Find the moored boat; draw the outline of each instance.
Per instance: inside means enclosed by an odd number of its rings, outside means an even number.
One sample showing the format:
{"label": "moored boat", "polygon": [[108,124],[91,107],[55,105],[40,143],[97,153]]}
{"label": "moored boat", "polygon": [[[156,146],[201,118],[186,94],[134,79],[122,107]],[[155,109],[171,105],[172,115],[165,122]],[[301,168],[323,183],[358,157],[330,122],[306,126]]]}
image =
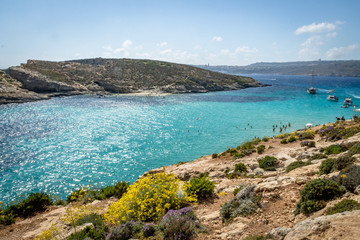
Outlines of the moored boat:
{"label": "moored boat", "polygon": [[310,94],[316,94],[316,90],[313,86],[314,80],[314,75],[312,72],[312,83],[311,87],[306,91]]}
{"label": "moored boat", "polygon": [[338,97],[333,95],[328,95],[327,100],[331,101],[338,102]]}
{"label": "moored boat", "polygon": [[344,100],[343,105],[343,106],[341,107],[346,108],[352,105],[353,104],[352,99],[351,97],[348,97]]}

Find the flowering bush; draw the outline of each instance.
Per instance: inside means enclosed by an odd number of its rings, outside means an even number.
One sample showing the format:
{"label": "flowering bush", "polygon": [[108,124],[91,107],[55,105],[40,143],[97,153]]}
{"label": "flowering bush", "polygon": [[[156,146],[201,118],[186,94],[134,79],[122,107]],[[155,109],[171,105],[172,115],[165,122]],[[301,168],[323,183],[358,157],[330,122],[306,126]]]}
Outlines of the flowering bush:
{"label": "flowering bush", "polygon": [[202,228],[196,216],[193,212],[191,207],[188,207],[177,210],[169,210],[163,218],[159,224],[159,230],[164,234],[164,239],[175,240],[183,240],[192,239],[193,235],[202,230]]}
{"label": "flowering bush", "polygon": [[170,209],[178,209],[185,205],[186,202],[196,201],[196,197],[190,196],[187,192],[188,185],[181,181],[172,174],[159,173],[147,176],[140,179],[130,186],[128,190],[119,201],[112,204],[105,215],[105,219],[109,222],[113,224],[134,220],[147,222],[156,220],[162,217]]}

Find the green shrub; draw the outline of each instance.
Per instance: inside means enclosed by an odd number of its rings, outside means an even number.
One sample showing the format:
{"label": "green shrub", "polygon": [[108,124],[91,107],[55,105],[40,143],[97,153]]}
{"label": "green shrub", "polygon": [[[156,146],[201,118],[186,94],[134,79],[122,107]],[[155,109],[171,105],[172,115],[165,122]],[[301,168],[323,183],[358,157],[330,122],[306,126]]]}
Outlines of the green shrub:
{"label": "green shrub", "polygon": [[263,137],[262,141],[267,142],[269,141],[270,137],[266,136],[264,137]]}
{"label": "green shrub", "polygon": [[169,210],[162,219],[159,224],[159,230],[162,232],[164,239],[175,240],[188,240],[193,239],[194,235],[204,230],[200,224],[198,219],[190,207],[186,207],[178,210]]}
{"label": "green shrub", "polygon": [[218,158],[218,154],[217,153],[213,153],[212,155],[212,159]]}
{"label": "green shrub", "polygon": [[327,201],[331,200],[342,195],[344,191],[336,182],[326,179],[316,179],[307,183],[304,188],[300,192],[300,199],[296,207],[295,214],[302,213],[306,214],[314,212],[319,210],[325,207]]}
{"label": "green shrub", "polygon": [[246,141],[239,145],[237,148],[239,150],[253,149],[255,148],[254,145],[256,145],[258,142],[256,138],[256,141]]}
{"label": "green shrub", "polygon": [[298,138],[299,140],[310,139],[314,139],[314,132],[310,130],[309,130],[302,132],[298,133]]}
{"label": "green shrub", "polygon": [[108,228],[100,215],[94,213],[92,214],[83,216],[75,222],[75,226],[80,226],[86,223],[92,223],[94,227],[94,229],[91,228],[87,229],[86,228],[80,232],[74,234],[70,236],[70,239],[83,239],[86,237],[93,239],[105,239],[106,236],[108,232]]}
{"label": "green shrub", "polygon": [[127,240],[131,238],[136,234],[140,232],[142,227],[140,223],[138,222],[131,221],[127,221],[119,226],[113,228],[110,233],[106,238],[106,240],[119,240],[119,239],[123,240]]}
{"label": "green shrub", "polygon": [[283,144],[287,144],[288,142],[288,140],[286,139],[282,139],[280,143]]}
{"label": "green shrub", "polygon": [[247,187],[247,185],[240,185],[236,187],[233,191],[234,198],[237,194],[237,193],[245,187]]}
{"label": "green shrub", "polygon": [[228,148],[230,149],[226,150],[226,153],[230,153],[231,157],[232,156],[236,153],[238,153],[237,150],[238,149],[232,148]]}
{"label": "green shrub", "polygon": [[337,159],[332,158],[328,158],[330,159],[327,159],[323,161],[322,162],[319,168],[319,173],[320,175],[327,174],[328,174],[334,170],[334,165]]}
{"label": "green shrub", "polygon": [[315,147],[315,141],[302,141],[300,144],[301,147],[307,147],[311,148]]}
{"label": "green shrub", "polygon": [[298,168],[309,165],[312,163],[309,161],[305,162],[301,161],[297,161],[290,163],[286,168],[286,172],[289,172],[297,168]]}
{"label": "green shrub", "polygon": [[129,183],[127,182],[122,181],[117,183],[113,186],[108,186],[106,187],[101,190],[105,197],[105,198],[109,198],[113,196],[119,198],[121,198],[124,193],[126,193],[127,190],[129,186]]}
{"label": "green shrub", "polygon": [[215,186],[213,182],[209,180],[210,179],[206,176],[202,176],[200,177],[196,177],[190,180],[190,185],[187,189],[186,191],[188,194],[189,195],[196,195],[197,199],[199,200],[203,200],[213,196]]}
{"label": "green shrub", "polygon": [[341,156],[337,158],[334,164],[334,167],[336,170],[340,170],[344,169],[348,167],[354,163],[356,159],[353,157],[351,157],[347,155],[343,156]]}
{"label": "green shrub", "polygon": [[255,149],[245,149],[241,151],[241,155],[242,153],[245,157],[245,155],[248,156],[252,154],[253,152],[257,152],[256,151]]}
{"label": "green shrub", "polygon": [[360,203],[354,200],[346,199],[344,199],[335,205],[334,207],[330,208],[326,211],[326,215],[330,215],[343,212],[348,211],[360,210]]}
{"label": "green shrub", "polygon": [[247,172],[247,168],[245,164],[243,163],[239,163],[235,165],[235,167],[234,172],[238,172],[243,173]]}
{"label": "green shrub", "polygon": [[338,154],[342,152],[343,152],[343,148],[339,145],[337,144],[333,144],[335,145],[331,145],[325,148],[324,153],[328,155],[334,154]]}
{"label": "green shrub", "polygon": [[14,223],[15,223],[15,217],[11,211],[10,213],[8,213],[3,215],[2,216],[0,212],[0,225],[10,225]]}
{"label": "green shrub", "polygon": [[37,212],[41,212],[45,210],[47,206],[49,206],[53,204],[53,202],[49,195],[48,195],[43,192],[39,193],[32,193],[25,199],[17,203],[13,203],[8,206],[4,211],[5,215],[9,215],[11,212],[15,217],[17,216],[26,217],[34,215]]}
{"label": "green shrub", "polygon": [[356,154],[360,154],[360,142],[357,143],[350,148],[347,154],[348,156],[352,156]]}
{"label": "green shrub", "polygon": [[259,164],[260,168],[262,168],[266,171],[275,171],[276,169],[275,170],[275,165],[276,165],[278,161],[277,158],[276,158],[272,156],[267,156],[259,160]]}
{"label": "green shrub", "polygon": [[288,140],[289,143],[293,142],[297,140],[297,137],[293,135],[291,135]]}
{"label": "green shrub", "polygon": [[313,160],[315,160],[320,159],[327,158],[327,156],[321,153],[318,153],[313,155],[308,159]]}
{"label": "green shrub", "polygon": [[233,155],[233,159],[235,160],[239,158],[241,158],[245,156],[243,153],[238,153],[238,152],[234,154]]}
{"label": "green shrub", "polygon": [[360,185],[360,166],[358,165],[353,165],[345,169],[339,174],[338,178],[338,182],[345,187],[348,191],[353,192],[354,192],[355,188]]}
{"label": "green shrub", "polygon": [[246,186],[242,188],[230,202],[224,204],[221,209],[220,212],[223,222],[228,222],[232,220],[234,218],[238,216],[246,216],[255,213],[258,207],[260,199],[260,196],[254,193],[255,186],[254,185],[252,186]]}
{"label": "green shrub", "polygon": [[257,152],[258,154],[262,154],[264,152],[265,148],[265,146],[263,145],[261,145],[257,147]]}

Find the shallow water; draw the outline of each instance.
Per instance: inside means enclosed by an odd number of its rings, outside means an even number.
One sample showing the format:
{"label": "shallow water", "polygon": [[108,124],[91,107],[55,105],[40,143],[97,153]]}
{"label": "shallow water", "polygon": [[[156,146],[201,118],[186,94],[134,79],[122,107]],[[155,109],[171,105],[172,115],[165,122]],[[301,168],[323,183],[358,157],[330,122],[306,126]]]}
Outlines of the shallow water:
{"label": "shallow water", "polygon": [[[105,186],[122,180],[132,182],[145,171],[158,167],[183,161],[190,161],[201,156],[223,151],[230,147],[234,147],[254,137],[272,136],[279,134],[279,128],[273,133],[272,124],[283,125],[291,123],[286,132],[290,132],[304,127],[305,123],[319,124],[336,121],[335,117],[351,118],[354,114],[353,108],[341,109],[342,101],[348,96],[352,96],[355,105],[360,105],[360,78],[315,77],[315,86],[319,93],[311,96],[305,92],[310,85],[312,77],[306,76],[250,75],[261,82],[273,85],[269,87],[253,88],[237,91],[153,97],[114,96],[102,98],[91,96],[78,96],[21,104],[0,105],[0,201],[9,202],[19,195],[37,191],[43,191],[57,195],[63,198],[76,188],[87,185]],[[329,89],[335,89],[339,102],[326,101]]]}

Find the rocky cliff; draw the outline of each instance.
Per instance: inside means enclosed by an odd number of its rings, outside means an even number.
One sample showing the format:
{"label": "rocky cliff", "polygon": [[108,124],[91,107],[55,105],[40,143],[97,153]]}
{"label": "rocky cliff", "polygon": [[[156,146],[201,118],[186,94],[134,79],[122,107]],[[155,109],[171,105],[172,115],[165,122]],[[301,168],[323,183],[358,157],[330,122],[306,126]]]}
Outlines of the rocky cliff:
{"label": "rocky cliff", "polygon": [[154,94],[175,93],[199,93],[213,91],[224,91],[264,86],[251,78],[231,75],[215,72],[186,65],[158,61],[146,60],[124,59],[110,59],[96,58],[90,59],[55,62],[34,60],[30,60],[25,64],[15,67],[11,67],[9,70],[11,77],[17,80],[22,88],[39,94],[45,97],[50,97],[56,95],[95,94],[128,93],[140,93],[146,91]]}
{"label": "rocky cliff", "polygon": [[0,104],[10,103],[14,103],[32,101],[45,99],[49,98],[47,96],[38,94],[27,90],[22,88],[22,84],[18,81],[8,75],[4,72],[0,70]]}

